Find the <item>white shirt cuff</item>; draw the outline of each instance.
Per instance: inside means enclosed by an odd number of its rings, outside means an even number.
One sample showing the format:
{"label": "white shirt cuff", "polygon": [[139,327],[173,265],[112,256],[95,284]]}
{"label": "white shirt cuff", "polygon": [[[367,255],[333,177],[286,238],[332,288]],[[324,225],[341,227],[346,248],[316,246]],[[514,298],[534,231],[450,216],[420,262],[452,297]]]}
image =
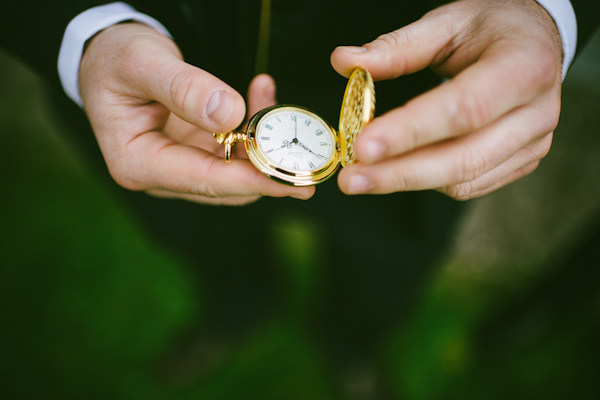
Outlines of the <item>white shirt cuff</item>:
{"label": "white shirt cuff", "polygon": [[563,48],[563,54],[562,77],[564,79],[569,68],[575,56],[577,41],[577,24],[574,10],[569,0],[535,0],[543,7],[545,8],[549,15],[553,18],[561,37]]}
{"label": "white shirt cuff", "polygon": [[58,63],[58,71],[60,80],[65,93],[78,105],[83,106],[78,85],[78,74],[83,51],[86,41],[102,30],[120,22],[131,20],[146,24],[166,35],[170,35],[166,28],[156,20],[144,14],[138,12],[130,6],[121,2],[116,2],[89,9],[76,16],[68,25],[65,31],[59,52]]}

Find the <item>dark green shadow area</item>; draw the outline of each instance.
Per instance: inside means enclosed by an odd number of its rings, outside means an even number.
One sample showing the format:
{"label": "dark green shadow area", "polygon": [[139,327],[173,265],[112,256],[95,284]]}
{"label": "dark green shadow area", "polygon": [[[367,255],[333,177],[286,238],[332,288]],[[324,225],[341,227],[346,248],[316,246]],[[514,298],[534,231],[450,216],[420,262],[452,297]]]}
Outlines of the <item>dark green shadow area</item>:
{"label": "dark green shadow area", "polygon": [[4,78],[0,84],[0,131],[1,141],[0,174],[3,190],[0,199],[0,350],[2,385],[0,392],[9,392],[4,398],[40,399],[46,398],[153,398],[151,369],[154,358],[168,347],[170,336],[202,311],[201,302],[197,301],[176,258],[149,241],[128,217],[108,190],[100,185],[45,121],[39,102],[38,82],[32,75],[3,57],[0,69]]}

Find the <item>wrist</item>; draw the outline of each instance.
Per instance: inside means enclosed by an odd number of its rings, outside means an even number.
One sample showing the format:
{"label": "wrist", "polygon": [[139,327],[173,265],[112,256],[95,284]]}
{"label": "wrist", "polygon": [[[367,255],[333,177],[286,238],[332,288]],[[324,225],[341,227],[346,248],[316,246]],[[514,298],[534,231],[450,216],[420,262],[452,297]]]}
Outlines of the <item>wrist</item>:
{"label": "wrist", "polygon": [[569,68],[575,56],[577,40],[577,24],[574,10],[569,0],[534,0],[542,7],[553,20],[560,36],[563,54],[562,67],[562,78],[564,79]]}

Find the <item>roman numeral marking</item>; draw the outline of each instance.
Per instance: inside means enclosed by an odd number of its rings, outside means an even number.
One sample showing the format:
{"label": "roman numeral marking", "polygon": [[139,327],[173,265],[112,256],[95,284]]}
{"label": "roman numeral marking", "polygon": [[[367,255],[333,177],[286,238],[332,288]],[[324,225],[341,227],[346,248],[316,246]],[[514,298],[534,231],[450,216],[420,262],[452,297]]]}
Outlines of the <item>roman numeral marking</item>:
{"label": "roman numeral marking", "polygon": [[315,132],[317,136],[319,136],[323,134],[324,133],[323,131],[319,129],[320,130],[318,130]]}
{"label": "roman numeral marking", "polygon": [[266,140],[264,141],[270,140],[270,137],[262,136],[261,135],[261,140]]}
{"label": "roman numeral marking", "polygon": [[297,162],[294,162],[293,165],[293,169],[298,170],[299,168],[299,166]]}
{"label": "roman numeral marking", "polygon": [[320,146],[326,146],[329,144],[326,142],[320,142],[320,144],[319,142]]}
{"label": "roman numeral marking", "polygon": [[315,166],[312,162],[308,161],[308,164],[311,169],[314,169],[315,167]]}
{"label": "roman numeral marking", "polygon": [[271,125],[267,124],[265,126],[266,129],[272,130],[273,128]]}
{"label": "roman numeral marking", "polygon": [[311,121],[307,119],[305,122],[305,125],[308,126],[311,124]]}

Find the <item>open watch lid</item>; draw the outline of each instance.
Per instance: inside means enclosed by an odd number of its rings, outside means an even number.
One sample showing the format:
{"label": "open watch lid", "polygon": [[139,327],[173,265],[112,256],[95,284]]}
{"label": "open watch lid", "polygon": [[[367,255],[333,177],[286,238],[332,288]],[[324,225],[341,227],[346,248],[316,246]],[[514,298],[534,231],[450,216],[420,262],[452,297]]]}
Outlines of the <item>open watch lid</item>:
{"label": "open watch lid", "polygon": [[358,67],[352,73],[347,84],[342,104],[339,123],[340,157],[340,163],[344,166],[354,163],[355,158],[353,147],[354,141],[363,128],[374,116],[375,104],[375,92],[373,80],[369,72],[365,68]]}

